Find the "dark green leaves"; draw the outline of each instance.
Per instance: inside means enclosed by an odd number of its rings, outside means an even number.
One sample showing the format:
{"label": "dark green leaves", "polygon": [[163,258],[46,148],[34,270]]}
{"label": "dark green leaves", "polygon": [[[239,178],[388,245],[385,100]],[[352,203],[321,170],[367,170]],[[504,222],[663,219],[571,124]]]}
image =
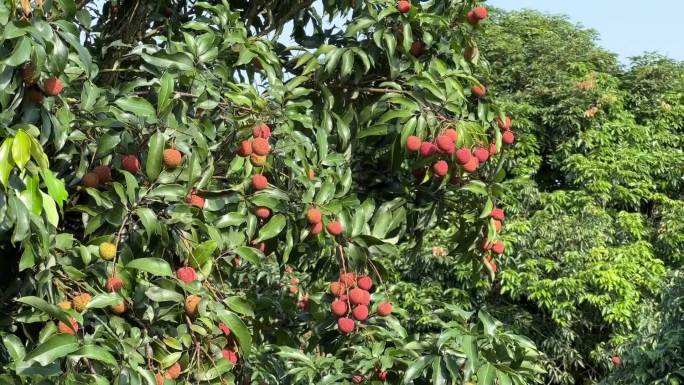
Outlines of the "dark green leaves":
{"label": "dark green leaves", "polygon": [[172,270],[168,262],[160,258],[155,258],[148,257],[142,258],[135,259],[130,262],[125,267],[129,269],[134,269],[146,272],[153,275],[160,276],[172,276],[173,274]]}
{"label": "dark green leaves", "polygon": [[44,366],[48,365],[65,356],[77,350],[79,345],[78,341],[75,336],[68,334],[55,334],[39,345],[24,358],[24,361],[28,362],[35,361]]}
{"label": "dark green leaves", "polygon": [[164,151],[165,141],[164,136],[160,132],[156,132],[150,137],[149,142],[149,149],[146,164],[146,174],[150,180],[155,180],[159,175],[161,171],[162,165],[163,149]]}
{"label": "dark green leaves", "polygon": [[151,103],[145,99],[137,96],[126,96],[128,97],[123,97],[116,100],[115,103],[120,108],[137,116],[145,118],[150,118],[155,116],[155,110]]}

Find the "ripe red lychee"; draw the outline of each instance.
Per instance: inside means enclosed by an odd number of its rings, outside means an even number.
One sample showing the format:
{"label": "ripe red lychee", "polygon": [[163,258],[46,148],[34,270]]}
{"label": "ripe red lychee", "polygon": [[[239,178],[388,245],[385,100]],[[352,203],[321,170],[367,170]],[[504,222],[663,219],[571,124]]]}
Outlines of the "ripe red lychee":
{"label": "ripe red lychee", "polygon": [[336,221],[332,221],[327,224],[326,228],[328,232],[329,233],[334,236],[338,236],[342,234],[343,230],[341,223]]}
{"label": "ripe red lychee", "polygon": [[365,376],[364,376],[360,374],[356,374],[352,376],[352,383],[357,384],[361,384],[365,382]]}
{"label": "ripe red lychee", "polygon": [[383,317],[387,316],[391,314],[393,309],[392,304],[387,302],[383,302],[378,305],[378,307],[377,312],[379,316]]}
{"label": "ripe red lychee", "polygon": [[223,323],[219,323],[218,327],[225,336],[229,336],[231,334],[231,330],[227,325]]}
{"label": "ripe red lychee", "polygon": [[462,148],[456,151],[456,160],[459,164],[464,165],[468,163],[471,159],[472,155],[471,151],[467,148]]}
{"label": "ripe red lychee", "polygon": [[123,281],[120,277],[116,276],[112,276],[107,279],[107,281],[105,287],[109,292],[118,292],[123,286]]}
{"label": "ripe red lychee", "polygon": [[492,261],[491,263],[490,261],[490,266],[493,272],[496,273],[498,268],[497,264],[495,263],[497,262]]}
{"label": "ripe red lychee", "polygon": [[299,281],[298,281],[297,277],[293,276],[290,279],[290,284],[295,285],[297,285]]}
{"label": "ripe red lychee", "polygon": [[515,139],[514,133],[512,131],[508,130],[509,131],[505,131],[502,135],[502,140],[504,143],[509,145],[514,143]]}
{"label": "ripe red lychee", "polygon": [[344,316],[347,312],[347,303],[343,301],[339,300],[336,300],[331,303],[331,311],[335,316],[340,317]]}
{"label": "ripe red lychee", "polygon": [[64,88],[63,82],[59,79],[55,77],[51,77],[44,81],[43,90],[46,95],[51,96],[56,96],[60,94]]}
{"label": "ripe red lychee", "polygon": [[479,20],[474,13],[472,10],[467,13],[466,18],[469,24],[473,25],[471,26],[476,26],[479,22]]}
{"label": "ripe red lychee", "polygon": [[500,240],[497,241],[493,243],[492,248],[491,248],[493,252],[499,255],[503,254],[504,252],[505,247],[504,243]]}
{"label": "ripe red lychee", "polygon": [[371,277],[370,277],[366,275],[358,277],[357,281],[357,285],[360,289],[368,291],[373,287],[373,283]]}
{"label": "ripe red lychee", "polygon": [[197,276],[196,271],[191,267],[182,267],[177,270],[176,275],[178,279],[187,284],[192,282],[196,280]]}
{"label": "ripe red lychee", "polygon": [[405,0],[402,0],[397,2],[397,9],[400,13],[405,14],[409,12],[412,6],[410,2]]}
{"label": "ripe red lychee", "polygon": [[164,385],[165,380],[163,375],[159,372],[158,371],[155,375],[155,377],[156,385]]}
{"label": "ripe red lychee", "polygon": [[435,154],[438,150],[438,149],[436,145],[430,142],[423,142],[420,147],[420,153],[421,157],[426,158],[427,158]]}
{"label": "ripe red lychee", "polygon": [[370,302],[370,294],[368,291],[358,288],[353,288],[349,293],[349,299],[353,304],[358,305],[368,305]]}
{"label": "ripe red lychee", "polygon": [[339,281],[346,285],[348,287],[354,287],[356,284],[357,277],[355,276],[357,275],[352,272],[349,272],[345,273],[341,273],[339,279]]}
{"label": "ripe red lychee", "polygon": [[619,356],[613,356],[611,359],[612,364],[615,366],[617,366],[621,364],[621,357]]}
{"label": "ripe red lychee", "polygon": [[255,138],[259,138],[268,139],[271,135],[271,130],[269,126],[265,124],[262,123],[255,126],[252,131],[254,139]]}
{"label": "ripe red lychee", "polygon": [[346,290],[346,289],[345,285],[341,282],[335,281],[330,284],[329,289],[331,294],[338,297],[344,294]]}
{"label": "ripe red lychee", "polygon": [[473,86],[471,89],[472,94],[478,98],[482,98],[482,97],[486,96],[486,87],[483,85],[475,85],[477,86]]}
{"label": "ripe red lychee", "polygon": [[252,177],[251,182],[252,187],[257,191],[262,190],[268,187],[268,181],[266,177],[261,174],[257,174]]}
{"label": "ripe red lychee", "polygon": [[323,229],[323,223],[321,222],[320,222],[310,225],[310,234],[315,235],[317,235],[321,233]]}
{"label": "ripe red lychee", "polygon": [[421,57],[425,50],[425,43],[420,40],[415,40],[411,45],[409,52],[415,57]]}
{"label": "ripe red lychee", "polygon": [[385,370],[381,370],[377,372],[377,376],[378,380],[383,381],[383,382],[387,380],[388,374],[389,373]]}
{"label": "ripe red lychee", "polygon": [[173,169],[179,166],[182,162],[182,156],[181,152],[176,149],[165,149],[163,152],[163,161],[166,167]]}
{"label": "ripe red lychee", "polygon": [[269,218],[271,214],[271,210],[267,207],[257,207],[254,212],[257,217],[261,219],[265,219]]}
{"label": "ripe red lychee", "polygon": [[93,169],[93,173],[94,173],[98,176],[99,182],[103,184],[107,183],[111,181],[111,169],[106,165],[99,165]]}
{"label": "ripe red lychee", "polygon": [[450,155],[454,153],[455,149],[455,144],[453,139],[449,136],[445,134],[446,135],[441,135],[437,137],[436,142],[436,144],[439,150],[443,153],[448,154]]}
{"label": "ripe red lychee", "polygon": [[241,142],[237,152],[238,152],[238,155],[242,157],[246,157],[252,154],[252,142],[248,140],[245,140]]}
{"label": "ripe red lychee", "polygon": [[450,138],[454,142],[456,142],[458,138],[458,133],[455,129],[449,128],[444,131],[444,135]]}
{"label": "ripe red lychee", "polygon": [[233,364],[233,365],[237,364],[237,363],[239,359],[238,353],[231,349],[227,348],[226,348],[222,350],[222,354],[223,358],[227,360]]}
{"label": "ripe red lychee", "polygon": [[407,151],[411,152],[415,152],[419,150],[421,147],[422,142],[420,138],[416,136],[410,136],[407,138],[406,147]]}
{"label": "ripe red lychee", "polygon": [[99,183],[99,179],[98,175],[93,172],[89,172],[82,177],[81,184],[85,187],[94,188],[98,187]]}
{"label": "ripe red lychee", "polygon": [[140,162],[138,157],[134,155],[130,154],[132,155],[127,155],[123,156],[121,161],[122,167],[125,170],[129,172],[134,174],[138,172],[140,169]]}
{"label": "ripe red lychee", "polygon": [[448,164],[445,160],[441,160],[432,165],[434,166],[432,167],[434,174],[440,177],[444,177],[448,172]]}
{"label": "ripe red lychee", "polygon": [[359,321],[364,321],[368,318],[369,312],[368,307],[365,305],[357,305],[352,311],[353,318]]}
{"label": "ripe red lychee", "polygon": [[477,158],[480,163],[484,163],[485,162],[489,159],[489,155],[490,155],[488,150],[482,147],[478,147],[474,150],[473,151],[473,155]]}
{"label": "ripe red lychee", "polygon": [[468,172],[469,173],[474,173],[477,169],[479,166],[479,160],[475,157],[471,157],[469,161],[465,164],[463,166],[464,171]]}
{"label": "ripe red lychee", "polygon": [[205,199],[202,197],[194,193],[192,193],[186,197],[185,202],[193,206],[203,209],[203,208],[205,204]]}
{"label": "ripe red lychee", "polygon": [[498,152],[497,148],[495,143],[490,143],[488,149],[490,155],[496,155]]}
{"label": "ripe red lychee", "polygon": [[294,295],[295,294],[297,294],[299,289],[298,288],[297,286],[291,286],[293,287],[289,287],[289,292]]}
{"label": "ripe red lychee", "polygon": [[498,232],[501,230],[502,226],[502,222],[498,220],[494,220],[494,223],[495,231]]}
{"label": "ripe red lychee", "polygon": [[182,368],[178,362],[175,363],[175,364],[168,368],[164,376],[168,379],[174,380],[178,378],[180,376]]}
{"label": "ripe red lychee", "polygon": [[473,12],[474,16],[480,21],[486,19],[488,15],[488,11],[486,7],[482,6],[479,6],[475,8],[474,7]]}
{"label": "ripe red lychee", "polygon": [[270,146],[267,140],[263,138],[260,137],[258,138],[253,139],[252,144],[252,149],[255,154],[260,155],[267,155],[270,151]]}
{"label": "ripe red lychee", "polygon": [[320,223],[322,220],[322,214],[321,212],[318,208],[312,207],[307,210],[307,212],[306,217],[309,224],[313,224]]}
{"label": "ripe red lychee", "polygon": [[41,103],[44,99],[44,95],[42,91],[36,87],[31,87],[26,90],[26,95],[28,99],[34,103],[38,104]]}
{"label": "ripe red lychee", "polygon": [[505,214],[503,209],[499,208],[493,208],[490,215],[491,215],[492,218],[499,221],[503,221],[505,217]]}
{"label": "ripe red lychee", "polygon": [[69,321],[70,321],[71,327],[68,326],[68,325],[61,321],[58,324],[58,331],[59,333],[75,335],[77,331],[78,333],[79,327],[77,321],[72,317],[68,317]]}
{"label": "ripe red lychee", "polygon": [[309,299],[308,295],[305,295],[298,301],[297,306],[299,310],[306,311],[309,309]]}
{"label": "ripe red lychee", "polygon": [[512,122],[510,116],[506,116],[504,117],[506,118],[502,119],[500,117],[496,119],[498,127],[502,130],[506,131],[511,129],[511,126]]}
{"label": "ripe red lychee", "polygon": [[484,239],[481,245],[482,249],[486,251],[491,250],[492,246],[492,243],[487,241],[488,240]]}
{"label": "ripe red lychee", "polygon": [[338,330],[343,334],[349,334],[353,332],[355,326],[354,322],[351,318],[345,317],[341,318],[339,318],[337,323],[338,325]]}

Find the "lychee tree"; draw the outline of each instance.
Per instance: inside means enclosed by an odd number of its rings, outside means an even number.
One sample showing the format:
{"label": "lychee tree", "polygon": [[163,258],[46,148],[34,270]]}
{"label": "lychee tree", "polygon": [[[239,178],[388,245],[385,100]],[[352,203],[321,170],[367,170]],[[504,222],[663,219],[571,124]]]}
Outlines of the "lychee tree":
{"label": "lychee tree", "polygon": [[[459,251],[477,279],[490,280],[496,273],[495,256],[505,251],[499,235],[504,213],[496,208],[502,193],[503,161],[514,137],[509,120],[474,74],[480,58],[471,36],[486,23],[487,9],[471,1],[304,1],[166,2],[135,0],[97,2],[5,0],[0,3],[1,46],[0,133],[0,214],[3,242],[0,384],[172,384],[176,383],[241,384],[359,383],[520,384],[537,382],[540,372],[537,349],[528,339],[510,332],[486,312],[435,294],[417,298],[433,316],[418,321],[405,308],[407,288],[419,287],[420,282],[403,282],[400,259],[411,258],[424,232],[450,218],[459,222]],[[447,217],[444,213],[450,201],[461,202]]]}

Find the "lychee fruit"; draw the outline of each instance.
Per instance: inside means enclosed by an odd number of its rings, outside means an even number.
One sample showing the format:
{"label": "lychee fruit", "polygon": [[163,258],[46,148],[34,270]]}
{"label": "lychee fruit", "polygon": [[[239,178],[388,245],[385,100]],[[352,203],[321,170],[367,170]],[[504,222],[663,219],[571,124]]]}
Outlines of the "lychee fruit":
{"label": "lychee fruit", "polygon": [[617,366],[621,364],[621,357],[619,356],[613,356],[612,358],[611,356],[611,361],[614,366]]}
{"label": "lychee fruit", "polygon": [[267,140],[263,138],[260,137],[258,138],[253,139],[252,144],[252,149],[255,154],[260,155],[267,155],[270,151],[270,146]]}
{"label": "lychee fruit", "polygon": [[197,295],[191,295],[186,298],[185,302],[184,307],[185,312],[188,316],[193,317],[197,314],[198,310],[198,306],[201,301],[201,297]]}
{"label": "lychee fruit", "polygon": [[512,131],[508,130],[509,131],[505,131],[502,135],[502,140],[504,143],[509,145],[514,143],[515,139],[514,133]]}
{"label": "lychee fruit", "polygon": [[181,152],[176,149],[165,149],[163,152],[163,161],[166,167],[173,169],[179,166],[182,162],[182,156]]}
{"label": "lychee fruit", "polygon": [[381,302],[378,306],[377,312],[379,316],[384,317],[389,315],[392,313],[393,307],[391,303],[385,302]]}
{"label": "lychee fruit", "polygon": [[265,155],[259,156],[261,155],[252,154],[250,157],[250,162],[253,166],[257,167],[261,167],[265,165],[267,162],[268,157]]}
{"label": "lychee fruit", "polygon": [[364,381],[365,383],[365,376],[364,376],[360,374],[357,374],[352,376],[352,383],[357,384],[362,384]]}
{"label": "lychee fruit", "polygon": [[93,172],[89,172],[84,175],[81,181],[81,183],[84,187],[95,188],[99,185],[99,179],[98,175]]}
{"label": "lychee fruit", "polygon": [[269,218],[271,214],[271,210],[267,207],[257,207],[254,212],[257,217],[261,219],[265,219]]}
{"label": "lychee fruit", "polygon": [[268,187],[268,181],[266,177],[261,174],[257,174],[253,176],[251,180],[251,184],[254,190],[258,190],[256,191],[262,190]]}
{"label": "lychee fruit", "polygon": [[467,148],[462,148],[456,151],[456,160],[459,164],[464,165],[468,163],[471,159],[472,155],[471,151]]}
{"label": "lychee fruit", "polygon": [[494,224],[495,230],[497,233],[501,230],[502,226],[502,222],[498,220],[494,220]]}
{"label": "lychee fruit", "polygon": [[344,316],[347,312],[347,303],[343,301],[339,300],[336,300],[331,303],[331,308],[330,306],[331,311],[335,316],[339,317]]}
{"label": "lychee fruit", "polygon": [[422,56],[425,50],[425,43],[420,40],[416,40],[411,44],[410,51],[409,49],[410,54],[417,58],[418,57]]}
{"label": "lychee fruit", "polygon": [[165,380],[163,375],[159,372],[158,371],[155,375],[155,377],[156,385],[164,385]]}
{"label": "lychee fruit", "polygon": [[415,152],[419,150],[421,147],[422,142],[420,138],[412,135],[407,138],[406,147],[407,151],[411,152]]}
{"label": "lychee fruit", "polygon": [[104,260],[109,261],[113,260],[116,255],[117,250],[116,245],[113,244],[109,242],[102,242],[99,246],[99,253],[100,257]]}
{"label": "lychee fruit", "polygon": [[339,318],[337,323],[338,325],[338,330],[343,334],[349,334],[353,332],[355,326],[354,322],[351,318],[345,317],[341,318]]}
{"label": "lychee fruit", "polygon": [[22,79],[26,85],[33,85],[35,82],[35,70],[31,64],[27,64],[23,66],[22,66],[20,70],[20,75]]}
{"label": "lychee fruit", "polygon": [[56,96],[60,94],[63,90],[64,86],[63,82],[59,79],[55,77],[51,77],[44,81],[43,90],[47,96]]}
{"label": "lychee fruit", "polygon": [[359,321],[364,321],[368,318],[369,312],[368,307],[365,305],[357,305],[352,311],[353,318]]}
{"label": "lychee fruit", "polygon": [[336,221],[332,221],[327,224],[326,228],[329,234],[333,235],[334,236],[338,236],[342,234],[343,230],[342,224]]}
{"label": "lychee fruit", "polygon": [[506,131],[511,129],[511,126],[512,122],[510,116],[505,116],[504,119],[498,118],[497,119],[497,124],[500,129]]}
{"label": "lychee fruit", "polygon": [[357,285],[360,289],[368,291],[373,287],[373,283],[371,277],[370,277],[366,275],[358,277],[357,281]]}
{"label": "lychee fruit", "polygon": [[466,18],[469,24],[473,25],[471,26],[476,26],[479,22],[479,20],[474,13],[472,10],[467,13]]}
{"label": "lychee fruit", "polygon": [[79,312],[83,312],[86,309],[92,298],[90,294],[86,293],[82,293],[75,296],[72,301],[74,309]]}
{"label": "lychee fruit", "polygon": [[320,223],[322,220],[322,214],[321,212],[318,208],[312,207],[307,210],[307,212],[306,217],[309,224],[313,224]]}
{"label": "lychee fruit", "polygon": [[494,243],[491,248],[492,251],[497,254],[500,255],[504,253],[505,247],[504,243],[500,240],[499,240],[495,242]]}
{"label": "lychee fruit", "polygon": [[331,294],[338,297],[344,294],[346,290],[346,289],[345,285],[341,282],[336,281],[330,283],[329,288]]}
{"label": "lychee fruit", "polygon": [[454,153],[455,149],[455,145],[454,141],[450,136],[444,135],[439,135],[436,140],[436,144],[439,150],[443,153],[448,154],[450,155]]}
{"label": "lychee fruit", "polygon": [[346,285],[348,287],[354,287],[356,284],[357,279],[356,275],[352,272],[341,273],[340,276],[339,281]]}
{"label": "lychee fruit", "polygon": [[205,204],[205,199],[195,193],[192,193],[185,197],[185,202],[193,206],[203,209],[203,208]]}
{"label": "lychee fruit", "polygon": [[457,141],[458,137],[458,133],[455,129],[449,128],[444,131],[444,135],[450,138],[454,143]]}
{"label": "lychee fruit", "polygon": [[233,364],[234,365],[238,363],[239,358],[238,354],[234,350],[226,348],[222,350],[222,354],[223,358],[227,360]]}
{"label": "lychee fruit", "polygon": [[490,262],[490,267],[494,273],[496,273],[498,269],[498,267],[496,263],[496,262],[491,261],[493,262]]}
{"label": "lychee fruit", "polygon": [[483,85],[475,85],[477,86],[473,86],[471,89],[472,94],[478,98],[482,98],[482,97],[486,96],[486,87]]}
{"label": "lychee fruit", "polygon": [[178,279],[187,284],[192,282],[196,280],[197,279],[197,275],[195,270],[191,267],[182,267],[177,270],[176,275]]}
{"label": "lychee fruit", "polygon": [[410,2],[405,0],[401,0],[397,2],[397,9],[400,13],[405,14],[409,12],[412,6]]}
{"label": "lychee fruit", "polygon": [[125,170],[129,172],[134,174],[138,172],[140,169],[140,162],[138,157],[134,155],[130,154],[132,155],[127,155],[123,156],[121,161],[122,167]]}
{"label": "lychee fruit", "polygon": [[103,184],[107,183],[111,181],[111,170],[109,166],[105,165],[99,165],[93,169],[93,173],[94,173],[98,176],[99,182],[99,183]]}
{"label": "lychee fruit", "polygon": [[464,171],[468,172],[469,173],[474,173],[477,169],[479,166],[479,160],[475,157],[471,157],[471,159],[465,164],[463,166]]}
{"label": "lychee fruit", "polygon": [[358,288],[353,288],[349,293],[349,299],[353,304],[358,305],[368,305],[370,302],[370,294],[368,291]]}
{"label": "lychee fruit", "polygon": [[317,235],[321,233],[323,229],[323,223],[321,222],[320,222],[310,225],[310,234],[313,235]]}
{"label": "lychee fruit", "polygon": [[490,156],[492,155],[496,155],[498,152],[497,148],[495,143],[490,143],[488,149]]}
{"label": "lychee fruit", "polygon": [[114,314],[119,315],[125,313],[126,309],[125,303],[123,301],[119,303],[112,306],[111,305],[111,310]]}
{"label": "lychee fruit", "polygon": [[434,166],[432,167],[434,174],[440,177],[444,177],[448,172],[448,164],[445,160],[441,160],[432,165]]}
{"label": "lychee fruit", "polygon": [[265,124],[262,123],[255,126],[252,131],[254,139],[255,138],[259,138],[268,139],[271,135],[271,130],[269,126]]}
{"label": "lychee fruit", "polygon": [[58,303],[57,306],[62,310],[68,310],[72,308],[72,304],[71,301],[70,301],[66,300],[68,301],[63,301]]}
{"label": "lychee fruit", "polygon": [[252,142],[247,140],[245,140],[240,143],[238,150],[238,155],[242,157],[246,157],[252,154]]}
{"label": "lychee fruit", "polygon": [[107,291],[112,292],[117,292],[122,289],[123,285],[123,281],[120,277],[116,276],[112,276],[107,279],[105,287]]}
{"label": "lychee fruit", "polygon": [[74,335],[78,332],[79,328],[77,321],[72,317],[68,317],[69,321],[70,321],[71,327],[68,326],[68,325],[61,321],[58,324],[58,332],[60,333]]}
{"label": "lychee fruit", "polygon": [[480,163],[484,163],[488,160],[490,155],[488,150],[482,147],[478,147],[474,150],[473,151],[473,155],[477,158]]}
{"label": "lychee fruit", "polygon": [[178,378],[180,376],[182,368],[178,362],[175,363],[175,364],[168,368],[164,376],[168,379],[174,380]]}
{"label": "lychee fruit", "polygon": [[420,147],[420,153],[421,157],[426,158],[427,158],[435,154],[438,150],[438,149],[436,145],[430,142],[423,142]]}
{"label": "lychee fruit", "polygon": [[378,380],[383,381],[383,382],[387,380],[388,374],[389,373],[385,370],[381,370],[377,372],[377,376]]}
{"label": "lychee fruit", "polygon": [[219,323],[218,327],[225,336],[229,336],[231,334],[231,330],[227,325],[223,323]]}
{"label": "lychee fruit", "polygon": [[490,215],[491,215],[492,218],[499,221],[503,221],[505,218],[505,214],[503,209],[499,208],[493,208]]}
{"label": "lychee fruit", "polygon": [[473,12],[474,16],[480,21],[486,19],[488,15],[488,11],[486,7],[482,6],[479,6],[475,8],[474,7]]}

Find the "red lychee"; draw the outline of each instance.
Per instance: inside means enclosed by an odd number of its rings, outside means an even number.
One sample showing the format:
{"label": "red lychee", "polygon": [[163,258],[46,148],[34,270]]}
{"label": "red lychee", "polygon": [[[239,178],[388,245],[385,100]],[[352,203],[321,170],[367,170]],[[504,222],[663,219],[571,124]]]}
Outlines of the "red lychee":
{"label": "red lychee", "polygon": [[498,152],[497,148],[495,143],[490,143],[488,149],[490,156],[492,155],[496,155]]}
{"label": "red lychee", "polygon": [[105,184],[103,183],[107,183],[111,181],[111,169],[106,165],[99,165],[93,169],[93,173],[97,174],[100,183]]}
{"label": "red lychee", "polygon": [[251,182],[252,187],[257,191],[262,190],[268,187],[268,181],[266,177],[261,174],[257,174],[252,177]]}
{"label": "red lychee", "polygon": [[462,148],[456,151],[456,160],[459,164],[464,165],[468,163],[471,159],[472,155],[471,151],[467,148]]}
{"label": "red lychee", "polygon": [[621,364],[621,357],[619,356],[613,356],[611,359],[612,364],[615,366],[617,366]]}
{"label": "red lychee", "polygon": [[85,187],[94,188],[98,187],[99,183],[99,179],[98,175],[93,172],[89,172],[84,175],[81,181],[81,184]]}
{"label": "red lychee", "polygon": [[486,87],[483,85],[475,85],[477,86],[473,86],[471,89],[472,94],[478,98],[482,98],[482,97],[486,96]]}
{"label": "red lychee", "polygon": [[356,305],[368,305],[370,302],[370,294],[368,291],[358,288],[353,288],[349,293],[349,298],[352,303]]}
{"label": "red lychee", "polygon": [[397,2],[397,9],[400,13],[405,14],[409,12],[412,6],[410,2],[405,0],[401,0]]}
{"label": "red lychee", "polygon": [[359,321],[364,321],[368,318],[369,312],[368,307],[365,305],[357,305],[352,311],[353,318]]}
{"label": "red lychee", "polygon": [[181,152],[176,149],[165,149],[163,152],[163,161],[166,167],[173,169],[179,166],[182,162],[182,156]]}
{"label": "red lychee", "polygon": [[439,150],[443,153],[448,154],[450,155],[454,153],[455,149],[455,144],[453,139],[449,136],[445,134],[446,135],[441,135],[436,138],[436,144]]}
{"label": "red lychee", "polygon": [[509,131],[505,131],[502,135],[502,140],[504,143],[509,145],[514,143],[515,139],[514,133],[512,131],[508,130]]}
{"label": "red lychee", "polygon": [[388,374],[388,372],[384,370],[381,370],[377,372],[377,376],[378,380],[383,381],[383,382],[387,380]]}
{"label": "red lychee", "polygon": [[63,82],[59,79],[55,77],[51,77],[44,81],[43,90],[46,95],[51,96],[56,96],[60,94],[64,88]]}
{"label": "red lychee", "polygon": [[475,8],[474,7],[473,12],[474,16],[480,21],[486,19],[488,15],[488,11],[486,7],[482,6],[479,6]]}
{"label": "red lychee", "polygon": [[482,147],[478,147],[474,150],[473,151],[473,155],[477,158],[480,163],[484,163],[488,160],[490,155],[488,150]]}
{"label": "red lychee", "polygon": [[423,142],[420,147],[420,153],[421,157],[426,158],[430,157],[436,153],[438,149],[436,145],[430,142]]}
{"label": "red lychee", "polygon": [[491,248],[493,252],[499,255],[503,254],[505,249],[505,247],[504,243],[500,240],[499,240],[493,243],[492,248]]}
{"label": "red lychee", "polygon": [[409,52],[415,57],[421,57],[425,50],[425,43],[420,40],[415,40],[411,45]]}
{"label": "red lychee", "polygon": [[506,116],[504,117],[506,118],[502,119],[500,117],[496,119],[498,127],[502,130],[506,131],[511,129],[511,126],[512,122],[510,116]]}
{"label": "red lychee", "polygon": [[343,230],[341,223],[336,221],[332,221],[327,224],[326,228],[328,232],[329,233],[334,236],[338,236],[342,234]]}
{"label": "red lychee", "polygon": [[116,276],[112,276],[107,279],[107,281],[105,287],[109,292],[118,292],[123,286],[123,281],[120,277]]}
{"label": "red lychee", "polygon": [[331,303],[331,311],[335,316],[340,317],[344,316],[347,312],[347,306],[346,302],[340,300],[336,300]]}
{"label": "red lychee", "polygon": [[271,214],[271,210],[267,207],[257,207],[254,212],[257,217],[261,219],[265,219],[269,218]]}
{"label": "red lychee", "polygon": [[37,104],[41,103],[44,99],[44,95],[42,91],[36,87],[31,87],[26,90],[26,97],[31,101]]}
{"label": "red lychee", "polygon": [[491,217],[496,220],[501,221],[503,221],[505,217],[505,214],[503,209],[499,208],[493,208],[491,212]]}
{"label": "red lychee", "polygon": [[222,354],[223,358],[229,361],[234,365],[238,363],[239,358],[238,353],[231,349],[227,348],[226,348],[222,350]]}
{"label": "red lychee", "polygon": [[498,220],[494,220],[494,223],[495,231],[498,232],[501,230],[502,226],[502,222]]}
{"label": "red lychee", "polygon": [[336,281],[331,283],[329,287],[331,294],[338,297],[344,294],[346,290],[346,289],[345,285],[341,282]]}
{"label": "red lychee", "polygon": [[191,267],[182,267],[177,270],[176,274],[177,278],[187,284],[192,282],[197,279],[196,271]]}
{"label": "red lychee", "polygon": [[121,160],[122,168],[127,171],[134,174],[138,172],[140,169],[140,161],[138,157],[134,155],[130,154],[131,155],[127,155],[123,156]]}
{"label": "red lychee", "polygon": [[225,336],[229,336],[231,334],[231,330],[227,325],[223,323],[219,323],[218,327]]}
{"label": "red lychee", "polygon": [[449,128],[444,131],[444,135],[452,139],[453,142],[456,142],[458,138],[458,133],[455,129]]}
{"label": "red lychee", "polygon": [[58,331],[59,333],[75,335],[77,331],[78,333],[79,327],[77,321],[72,317],[68,317],[71,325],[71,327],[68,326],[68,325],[61,321],[58,324]]}
{"label": "red lychee", "polygon": [[420,138],[416,136],[410,136],[407,138],[406,147],[407,151],[411,152],[415,152],[419,150],[421,147],[422,142]]}
{"label": "red lychee", "polygon": [[315,235],[317,235],[321,233],[323,229],[323,223],[321,222],[320,222],[310,225],[310,234]]}
{"label": "red lychee", "polygon": [[237,152],[238,152],[238,155],[242,157],[246,157],[252,154],[252,142],[248,140],[245,140],[241,142]]}
{"label": "red lychee", "polygon": [[255,138],[259,138],[268,139],[271,135],[271,130],[269,126],[265,124],[262,123],[255,126],[252,131],[254,139]]}
{"label": "red lychee", "polygon": [[182,369],[179,363],[177,361],[175,364],[168,368],[164,376],[168,379],[174,380],[178,378],[180,376]]}
{"label": "red lychee", "polygon": [[370,277],[366,275],[358,277],[357,282],[357,286],[361,289],[368,291],[373,287],[373,283],[371,277]]}
{"label": "red lychee", "polygon": [[387,302],[383,302],[378,305],[378,307],[377,312],[379,316],[383,317],[387,316],[391,314],[393,309],[392,304]]}
{"label": "red lychee", "polygon": [[448,164],[445,160],[441,160],[432,165],[434,166],[432,167],[434,174],[440,177],[444,177],[448,172]]}
{"label": "red lychee", "polygon": [[345,273],[341,273],[339,279],[339,281],[346,285],[348,287],[354,287],[356,284],[357,277],[355,276],[357,275],[352,272],[349,272]]}
{"label": "red lychee", "polygon": [[349,334],[353,332],[355,326],[354,322],[351,318],[345,317],[341,318],[339,318],[337,323],[338,325],[338,330],[343,334]]}
{"label": "red lychee", "polygon": [[26,85],[33,85],[35,82],[34,74],[35,76],[35,71],[34,67],[30,64],[25,64],[20,70],[20,75],[22,79]]}
{"label": "red lychee", "polygon": [[192,193],[185,198],[185,202],[193,206],[203,209],[203,208],[205,204],[205,199],[202,197],[194,193]]}
{"label": "red lychee", "polygon": [[466,18],[469,24],[476,26],[479,22],[479,20],[474,13],[472,10],[467,13]]}
{"label": "red lychee", "polygon": [[252,149],[255,154],[260,155],[267,155],[270,151],[270,146],[267,140],[263,138],[256,138],[252,140]]}
{"label": "red lychee", "polygon": [[355,384],[361,384],[365,382],[365,376],[364,376],[360,374],[356,374],[352,376],[352,383]]}
{"label": "red lychee", "polygon": [[308,224],[313,224],[320,223],[322,220],[322,214],[321,212],[318,208],[312,207],[307,210],[306,218],[307,217]]}
{"label": "red lychee", "polygon": [[469,161],[465,164],[463,166],[464,171],[468,172],[469,173],[474,173],[477,169],[479,166],[479,160],[475,157],[471,157]]}

